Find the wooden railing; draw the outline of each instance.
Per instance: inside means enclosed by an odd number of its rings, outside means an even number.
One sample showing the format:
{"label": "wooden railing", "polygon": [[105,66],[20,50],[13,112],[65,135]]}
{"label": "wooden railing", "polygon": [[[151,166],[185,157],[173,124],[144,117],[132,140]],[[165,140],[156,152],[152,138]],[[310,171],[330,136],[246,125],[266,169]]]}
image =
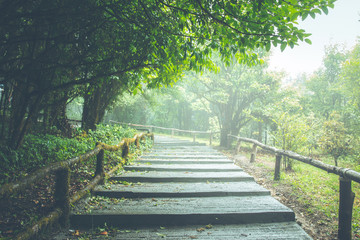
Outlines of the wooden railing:
{"label": "wooden railing", "polygon": [[201,134],[210,136],[209,137],[209,145],[212,145],[213,137],[214,135],[220,133],[218,132],[198,131],[184,130],[173,128],[169,128],[161,127],[150,125],[144,125],[128,123],[114,121],[112,120],[111,120],[108,122],[128,126],[136,128],[140,130],[147,130],[150,132],[154,132],[155,129],[169,131],[173,137],[175,134],[176,133],[186,133],[190,134],[193,138],[193,142],[197,141],[196,140],[196,136]]}
{"label": "wooden railing", "polygon": [[[0,199],[5,199],[23,192],[27,188],[49,175],[55,172],[55,191],[54,195],[55,201],[55,210],[35,223],[35,224],[16,236],[16,239],[28,239],[39,233],[44,228],[49,225],[58,221],[62,227],[66,227],[69,223],[70,205],[75,203],[86,195],[98,184],[104,180],[105,175],[111,175],[123,165],[120,163],[109,171],[110,172],[105,173],[104,168],[104,151],[115,151],[122,150],[122,157],[124,160],[123,164],[127,163],[131,144],[135,144],[136,148],[140,148],[140,141],[149,136],[154,141],[154,135],[150,133],[142,133],[130,138],[124,139],[118,144],[113,146],[98,142],[94,149],[82,155],[60,162],[58,162],[43,168],[15,183],[4,184],[0,189]],[[77,192],[70,198],[69,190],[70,186],[70,167],[78,163],[83,162],[88,159],[97,156],[95,175],[94,179],[83,189]]]}
{"label": "wooden railing", "polygon": [[281,160],[283,156],[311,165],[315,167],[337,175],[339,176],[339,184],[340,188],[339,193],[340,194],[339,211],[338,239],[345,240],[351,240],[351,230],[352,214],[353,206],[355,195],[352,191],[351,186],[352,180],[360,184],[360,173],[348,168],[342,168],[324,163],[318,160],[303,156],[293,152],[279,149],[263,144],[256,140],[247,138],[230,135],[227,136],[231,139],[237,139],[237,152],[239,152],[241,142],[245,142],[253,144],[251,153],[250,162],[254,162],[256,157],[257,147],[260,147],[274,154],[275,154],[275,161],[274,180],[280,180],[280,172]]}

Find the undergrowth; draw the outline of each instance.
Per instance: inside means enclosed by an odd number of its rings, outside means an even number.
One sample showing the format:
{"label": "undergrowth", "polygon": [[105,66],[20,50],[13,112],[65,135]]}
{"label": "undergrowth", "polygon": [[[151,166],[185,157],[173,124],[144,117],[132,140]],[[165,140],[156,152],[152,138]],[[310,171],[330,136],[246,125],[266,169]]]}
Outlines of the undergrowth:
{"label": "undergrowth", "polygon": [[[338,224],[339,192],[339,177],[334,174],[330,174],[323,170],[314,167],[310,165],[299,162],[296,162],[293,166],[293,171],[287,171],[281,170],[281,181],[292,186],[293,194],[297,196],[299,202],[304,206],[306,206],[306,211],[310,214],[315,214],[318,212],[324,213],[327,217],[335,232],[337,232]],[[355,198],[353,208],[352,228],[353,230],[353,239],[360,239],[360,184],[352,181],[352,190],[355,194]],[[341,167],[353,169],[359,171],[359,165],[352,161],[345,161],[345,160],[340,163]],[[264,155],[256,164],[264,166],[264,162],[272,163],[276,160],[273,155]],[[329,164],[332,164],[332,159],[326,156],[321,156],[321,160]]]}
{"label": "undergrowth", "polygon": [[136,134],[136,130],[115,125],[98,125],[96,131],[90,131],[86,133],[80,130],[75,131],[73,138],[66,138],[59,135],[39,134],[30,134],[25,137],[24,142],[21,148],[15,151],[10,149],[3,145],[0,145],[0,170],[0,185],[9,182],[14,181],[21,177],[25,176],[31,172],[51,163],[65,160],[82,154],[94,148],[97,141],[98,142],[103,142],[112,145],[119,143],[124,138],[132,137]]}
{"label": "undergrowth", "polygon": [[[96,131],[90,131],[87,133],[80,131],[72,138],[70,139],[52,135],[28,135],[22,148],[17,151],[10,151],[8,155],[3,152],[0,153],[9,160],[5,163],[0,163],[4,171],[0,172],[2,183],[15,179],[28,174],[33,170],[54,162],[61,161],[77,156],[90,150],[95,147],[96,142],[103,142],[112,145],[118,144],[124,138],[131,138],[136,134],[136,130],[119,126],[111,126],[99,125]],[[13,239],[20,232],[29,227],[42,217],[54,210],[54,174],[50,174],[19,194],[8,198],[0,199],[0,206],[6,206],[0,210],[0,239]],[[93,157],[71,166],[70,197],[83,188],[94,178],[96,157]],[[112,152],[105,150],[104,167],[105,171],[107,172],[124,161],[121,156],[121,150]],[[152,141],[148,139],[145,141],[141,141],[140,149],[136,148],[135,144],[131,144],[127,161],[130,162],[152,146]],[[15,158],[16,162],[8,159]]]}

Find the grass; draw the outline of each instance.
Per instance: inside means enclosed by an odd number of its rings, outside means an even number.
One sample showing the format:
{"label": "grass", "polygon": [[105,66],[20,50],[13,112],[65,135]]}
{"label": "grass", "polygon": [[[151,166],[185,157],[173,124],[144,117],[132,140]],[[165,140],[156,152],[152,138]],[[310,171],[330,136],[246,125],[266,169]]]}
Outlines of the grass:
{"label": "grass", "polygon": [[[292,185],[293,194],[297,196],[299,201],[302,205],[306,206],[308,213],[315,214],[318,212],[324,213],[328,218],[334,230],[337,231],[338,223],[339,191],[339,176],[334,174],[330,174],[325,171],[301,162],[295,162],[293,166],[293,171],[285,171],[281,168],[281,182]],[[355,194],[355,198],[353,208],[352,228],[353,230],[353,239],[360,239],[360,184],[352,181],[352,190]],[[275,164],[275,156],[268,154],[261,155],[261,158],[257,158],[256,166],[263,167],[268,169]],[[343,160],[345,161],[340,162],[340,167],[355,169],[357,170],[357,165],[353,162]],[[333,164],[332,159],[326,156],[322,156],[320,160],[329,164]],[[249,153],[246,153],[247,157],[251,157]]]}

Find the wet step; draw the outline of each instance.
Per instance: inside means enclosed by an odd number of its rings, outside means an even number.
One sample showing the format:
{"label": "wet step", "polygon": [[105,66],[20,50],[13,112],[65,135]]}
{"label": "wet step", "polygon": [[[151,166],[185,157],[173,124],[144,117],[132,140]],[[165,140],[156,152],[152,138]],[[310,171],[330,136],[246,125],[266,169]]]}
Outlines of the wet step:
{"label": "wet step", "polygon": [[147,172],[127,172],[121,175],[114,176],[109,178],[109,180],[123,181],[130,182],[233,182],[250,181],[254,181],[253,177],[242,171],[232,172],[170,172],[168,171],[164,172],[152,171]]}
{"label": "wet step", "polygon": [[146,164],[134,163],[136,164],[126,166],[125,165],[124,170],[131,171],[159,171],[164,172],[162,171],[179,172],[235,172],[242,171],[242,169],[232,164],[200,164],[202,165],[196,164],[175,164],[171,163],[165,164]]}
{"label": "wet step", "polygon": [[160,155],[181,155],[187,155],[196,156],[205,154],[213,156],[224,156],[223,154],[214,150],[213,151],[207,150],[209,151],[203,150],[205,151],[181,151],[181,152],[176,149],[177,150],[152,150],[151,152],[147,153],[146,153],[142,156],[150,156],[155,155],[153,156]]}
{"label": "wet step", "polygon": [[172,145],[167,145],[163,144],[165,145],[154,145],[153,150],[164,150],[177,151],[181,150],[194,151],[209,151],[209,147],[208,147],[204,145],[193,145],[195,146],[187,145],[180,145],[176,146]]}
{"label": "wet step", "polygon": [[131,165],[124,167],[125,171],[118,175],[111,176],[105,185],[97,186],[92,196],[73,206],[70,219],[72,229],[86,228],[93,229],[97,227],[110,226],[131,229],[126,231],[116,230],[108,236],[113,239],[259,239],[311,239],[295,221],[295,213],[272,197],[270,192],[256,183],[253,177],[243,171],[224,155],[206,146],[156,136],[154,149],[140,158]]}
{"label": "wet step", "polygon": [[148,159],[155,159],[153,158],[160,159],[228,159],[223,155],[216,155],[198,154],[197,155],[191,154],[186,154],[181,155],[173,154],[166,154],[168,155],[162,154],[153,154],[149,155],[145,155],[140,158],[145,160]]}
{"label": "wet step", "polygon": [[228,159],[184,159],[159,159],[155,158],[151,159],[152,158],[148,158],[146,159],[140,159],[140,160],[133,162],[135,163],[154,164],[187,164],[185,165],[192,164],[228,164],[233,165],[233,161],[232,161]]}
{"label": "wet step", "polygon": [[174,226],[194,224],[236,224],[263,223],[295,221],[295,216],[293,212],[270,196],[247,196],[245,197],[213,197],[191,198],[138,198],[126,199],[95,197],[87,199],[84,203],[76,206],[73,210],[74,214],[71,215],[71,223],[73,227],[80,226],[87,227],[104,225],[105,223],[112,226],[148,226],[155,225]]}
{"label": "wet step", "polygon": [[[152,227],[120,228],[113,231],[109,231],[109,238],[114,239],[130,240],[147,239],[156,240],[165,239],[184,240],[195,239],[218,240],[232,240],[237,239],[256,240],[260,240],[264,239],[269,240],[310,240],[311,238],[301,229],[299,225],[294,222],[282,222],[280,223],[244,224],[215,225],[211,224],[203,225],[179,226],[167,226],[169,227],[158,226]],[[61,240],[66,239],[70,236],[65,231],[60,235],[56,236],[55,240]],[[81,232],[82,235],[89,236],[94,232],[88,231],[86,232]],[[100,233],[96,230],[94,234],[94,238]]]}
{"label": "wet step", "polygon": [[131,183],[127,182],[122,184],[108,184],[104,186],[99,186],[94,190],[94,194],[100,196],[123,198],[168,198],[172,197],[176,198],[187,197],[208,197],[231,196],[265,196],[270,195],[270,191],[262,187],[254,182],[250,181],[251,182],[230,182],[222,183],[224,182],[190,183],[143,183],[139,182]]}
{"label": "wet step", "polygon": [[158,142],[160,143],[156,143],[157,148],[165,146],[168,147],[177,147],[181,146],[179,147],[194,146],[206,146],[206,144],[205,143],[191,142]]}

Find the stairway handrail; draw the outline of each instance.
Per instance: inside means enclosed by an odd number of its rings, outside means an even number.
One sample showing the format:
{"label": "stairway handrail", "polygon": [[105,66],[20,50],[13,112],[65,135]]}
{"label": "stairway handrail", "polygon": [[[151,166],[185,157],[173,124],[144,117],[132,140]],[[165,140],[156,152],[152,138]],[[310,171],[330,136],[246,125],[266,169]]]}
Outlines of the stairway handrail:
{"label": "stairway handrail", "polygon": [[99,154],[100,151],[103,150],[116,151],[123,147],[125,143],[131,144],[135,142],[137,138],[142,138],[145,136],[153,136],[153,134],[148,134],[140,133],[142,134],[137,134],[132,138],[126,138],[122,140],[119,144],[115,145],[109,145],[104,143],[98,142],[95,147],[95,148],[85,153],[75,157],[59,162],[53,163],[40,169],[29,175],[13,183],[3,184],[0,188],[0,199],[11,194],[15,194],[25,189],[39,180],[39,179],[57,171],[58,170],[65,167],[70,167],[77,163],[88,159]]}
{"label": "stairway handrail", "polygon": [[315,167],[337,175],[339,176],[339,208],[338,235],[338,239],[351,239],[352,231],[352,216],[353,206],[355,195],[352,191],[351,186],[352,181],[360,183],[360,172],[358,172],[348,168],[343,168],[324,163],[318,160],[308,157],[303,156],[299,154],[289,151],[278,149],[274,147],[263,144],[258,141],[254,139],[247,138],[236,136],[229,134],[227,137],[237,139],[238,143],[237,151],[239,151],[240,143],[241,141],[251,143],[253,144],[250,162],[255,161],[257,149],[258,146],[275,154],[276,158],[274,176],[274,180],[280,180],[280,168],[282,155],[302,162],[311,165]]}
{"label": "stairway handrail", "polygon": [[[149,136],[153,141],[155,136],[151,133],[141,133],[136,135],[132,138],[125,138],[116,145],[110,145],[100,142],[96,143],[95,148],[79,156],[62,161],[40,169],[32,174],[14,183],[9,183],[2,186],[0,190],[0,199],[5,198],[22,191],[32,184],[37,182],[42,178],[51,173],[56,173],[55,192],[55,209],[46,216],[43,217],[34,224],[16,236],[16,240],[29,239],[40,232],[40,230],[54,222],[59,221],[62,227],[67,226],[69,222],[70,205],[75,203],[82,198],[87,195],[90,191],[94,189],[96,185],[102,182],[106,175],[110,175],[119,169],[122,165],[126,163],[129,153],[130,144],[135,144],[138,149],[140,146],[140,141]],[[87,185],[86,187],[78,191],[70,198],[69,194],[70,176],[70,171],[69,167],[81,161],[86,160],[93,156],[97,156],[95,176]],[[106,173],[104,170],[104,150],[115,151],[122,149],[122,157],[126,161],[119,164]]]}
{"label": "stairway handrail", "polygon": [[343,168],[324,163],[318,160],[308,157],[303,156],[294,152],[280,149],[260,143],[260,142],[254,139],[246,138],[232,135],[228,135],[228,136],[244,142],[252,143],[260,147],[273,153],[291,158],[313,166],[320,169],[327,171],[328,173],[332,173],[344,178],[360,183],[360,172],[358,172],[348,168]]}
{"label": "stairway handrail", "polygon": [[206,134],[210,134],[221,133],[218,131],[215,132],[211,131],[199,131],[189,130],[185,130],[174,128],[170,128],[162,127],[151,125],[145,125],[129,123],[115,121],[113,120],[109,120],[109,122],[125,125],[137,127],[154,128],[156,129],[167,130],[181,132],[189,133]]}

